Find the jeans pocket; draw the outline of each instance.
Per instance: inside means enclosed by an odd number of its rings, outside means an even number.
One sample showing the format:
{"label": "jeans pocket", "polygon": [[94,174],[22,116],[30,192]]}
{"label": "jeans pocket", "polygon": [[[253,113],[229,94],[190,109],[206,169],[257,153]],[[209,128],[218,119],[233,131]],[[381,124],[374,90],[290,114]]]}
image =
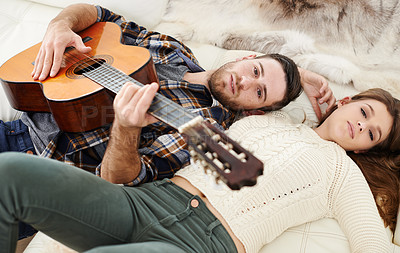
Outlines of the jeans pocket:
{"label": "jeans pocket", "polygon": [[34,154],[35,152],[33,144],[29,134],[29,129],[21,120],[17,120],[8,122],[4,122],[0,120],[0,152],[10,151],[23,152]]}

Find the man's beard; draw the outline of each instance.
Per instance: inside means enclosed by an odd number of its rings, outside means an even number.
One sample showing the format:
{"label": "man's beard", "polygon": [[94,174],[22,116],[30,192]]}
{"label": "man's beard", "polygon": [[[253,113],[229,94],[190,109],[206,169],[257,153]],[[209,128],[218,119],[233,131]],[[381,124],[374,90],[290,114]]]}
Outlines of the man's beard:
{"label": "man's beard", "polygon": [[[218,69],[213,73],[208,81],[208,84],[210,88],[211,93],[214,97],[217,100],[228,109],[236,111],[243,109],[243,105],[240,105],[239,103],[232,101],[232,97],[225,93],[224,91],[225,89],[224,85],[223,78],[222,78],[229,68],[232,63],[227,63]],[[231,74],[236,75],[236,72]],[[237,77],[235,80],[239,80]],[[229,85],[231,84],[226,84]]]}

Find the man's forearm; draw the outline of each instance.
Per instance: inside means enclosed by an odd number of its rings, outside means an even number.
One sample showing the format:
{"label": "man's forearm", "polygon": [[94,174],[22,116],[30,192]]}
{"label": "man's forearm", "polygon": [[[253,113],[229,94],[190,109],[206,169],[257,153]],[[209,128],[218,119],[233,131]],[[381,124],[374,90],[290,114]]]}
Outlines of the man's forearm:
{"label": "man's forearm", "polygon": [[138,145],[140,137],[141,128],[125,128],[120,126],[114,122],[108,146],[101,165],[101,177],[110,182],[115,183],[127,183],[133,181],[138,176],[141,169],[141,163],[140,156],[138,152]]}
{"label": "man's forearm", "polygon": [[74,4],[69,6],[64,9],[52,20],[50,24],[60,23],[61,22],[68,26],[72,31],[77,32],[83,30],[96,22],[97,16],[97,10],[94,5],[86,4]]}
{"label": "man's forearm", "polygon": [[[305,74],[305,70],[299,67],[298,66],[298,70],[300,75],[301,81],[303,79]],[[300,83],[303,85],[303,82]]]}

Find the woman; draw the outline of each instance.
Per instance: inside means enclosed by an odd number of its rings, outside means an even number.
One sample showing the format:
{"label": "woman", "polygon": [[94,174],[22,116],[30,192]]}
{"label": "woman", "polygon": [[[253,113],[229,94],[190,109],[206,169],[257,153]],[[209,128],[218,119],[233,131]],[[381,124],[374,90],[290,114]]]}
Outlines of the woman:
{"label": "woman", "polygon": [[304,125],[291,124],[285,114],[278,112],[244,118],[233,125],[228,134],[250,150],[264,162],[264,175],[259,177],[256,186],[243,188],[239,191],[232,191],[224,185],[214,185],[212,178],[206,179],[196,163],[183,169],[173,178],[136,187],[121,187],[107,182],[88,173],[62,163],[14,153],[0,154],[0,248],[13,253],[17,234],[17,220],[27,223],[76,250],[82,251],[92,249],[97,252],[256,252],[265,244],[271,241],[287,228],[324,217],[336,218],[349,239],[352,250],[356,252],[388,252],[390,244],[372,194],[362,172],[347,155],[345,151],[361,154],[371,151],[375,153],[399,151],[399,101],[383,90],[373,89],[356,96],[340,101],[337,108],[314,130]]}

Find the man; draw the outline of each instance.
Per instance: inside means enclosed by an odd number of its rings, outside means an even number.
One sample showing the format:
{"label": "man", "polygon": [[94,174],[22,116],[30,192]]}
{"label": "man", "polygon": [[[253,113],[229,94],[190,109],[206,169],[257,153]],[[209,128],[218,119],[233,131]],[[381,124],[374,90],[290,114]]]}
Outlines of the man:
{"label": "man", "polygon": [[[202,116],[225,130],[233,123],[237,111],[244,110],[250,113],[254,110],[278,109],[297,97],[300,93],[299,76],[296,67],[292,61],[284,56],[274,55],[258,58],[254,56],[245,57],[239,61],[228,64],[217,70],[205,71],[200,67],[190,50],[181,43],[170,37],[149,31],[132,22],[125,22],[122,17],[98,6],[82,4],[68,6],[50,23],[37,57],[32,75],[34,79],[42,80],[56,75],[61,65],[63,54],[66,47],[73,46],[82,53],[89,53],[91,49],[85,46],[76,32],[84,29],[96,22],[102,21],[115,22],[121,26],[124,44],[136,45],[148,48],[152,55],[160,81],[160,93],[169,96],[181,105],[189,108],[194,113]],[[110,144],[101,167],[97,164],[102,160],[109,137],[109,129],[105,127],[86,133],[73,134],[60,132],[50,114],[27,113],[23,116],[22,121],[29,126],[33,143],[42,156],[51,157],[93,171],[97,166],[97,173],[105,178],[110,167],[121,167],[120,161],[127,162],[125,172],[129,175],[122,180],[116,179],[112,181],[131,185],[172,176],[180,168],[190,160],[183,137],[173,129],[160,122],[146,126],[144,125],[126,124],[125,120],[135,111],[130,108],[123,109],[127,103],[134,104],[128,97],[137,92],[139,95],[148,92],[153,93],[157,88],[153,84],[140,90],[128,83],[119,99],[115,101],[116,119],[113,124]],[[316,110],[321,115],[316,101],[333,105],[334,99],[325,79],[313,73],[300,69],[303,85]],[[118,105],[118,100],[123,105]]]}

